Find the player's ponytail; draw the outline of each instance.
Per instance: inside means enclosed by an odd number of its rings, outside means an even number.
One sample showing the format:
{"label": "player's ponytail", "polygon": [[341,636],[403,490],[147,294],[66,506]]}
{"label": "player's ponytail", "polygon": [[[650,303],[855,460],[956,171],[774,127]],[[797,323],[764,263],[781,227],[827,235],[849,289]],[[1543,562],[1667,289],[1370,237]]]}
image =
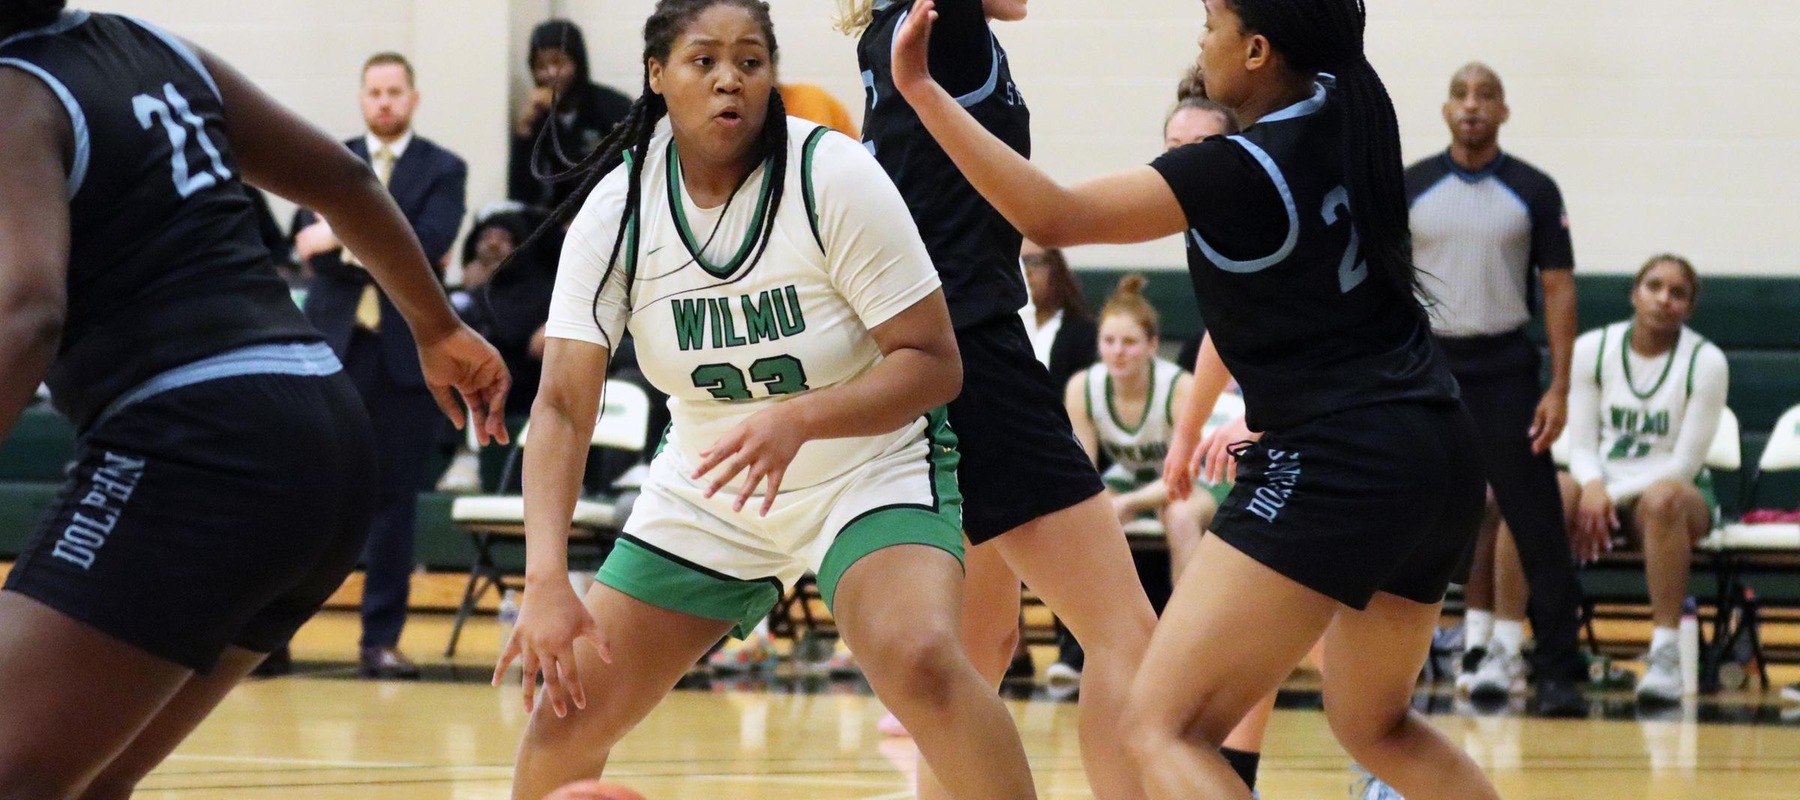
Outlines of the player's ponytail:
{"label": "player's ponytail", "polygon": [[874,0],[837,0],[838,14],[834,22],[834,27],[841,32],[857,37],[872,23]]}
{"label": "player's ponytail", "polygon": [[1228,0],[1247,29],[1264,34],[1295,71],[1332,74],[1336,80],[1336,97],[1342,113],[1343,170],[1352,219],[1372,275],[1405,298],[1402,302],[1422,315],[1416,298],[1427,295],[1421,288],[1413,261],[1397,119],[1393,104],[1383,82],[1364,54],[1365,7],[1363,0]]}
{"label": "player's ponytail", "polygon": [[1159,314],[1143,295],[1149,281],[1144,275],[1133,273],[1121,278],[1114,292],[1105,303],[1101,315],[1102,321],[1115,316],[1127,317],[1140,325],[1148,339],[1155,340],[1159,338]]}

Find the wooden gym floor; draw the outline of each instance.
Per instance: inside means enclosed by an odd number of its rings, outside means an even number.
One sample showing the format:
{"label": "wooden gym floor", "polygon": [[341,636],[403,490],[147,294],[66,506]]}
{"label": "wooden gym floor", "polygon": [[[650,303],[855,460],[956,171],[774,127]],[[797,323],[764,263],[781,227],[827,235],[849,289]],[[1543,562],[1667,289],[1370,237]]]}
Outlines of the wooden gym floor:
{"label": "wooden gym floor", "polygon": [[[409,625],[404,646],[429,672],[423,682],[366,682],[353,677],[357,619],[346,611],[327,611],[302,631],[295,643],[296,675],[247,683],[235,691],[183,747],[145,782],[137,797],[146,800],[211,800],[221,798],[371,798],[473,800],[508,797],[511,758],[524,720],[516,689],[499,690],[486,685],[499,635],[491,616],[473,621],[454,661],[441,656],[450,620],[443,614],[418,614]],[[1504,797],[1525,800],[1556,798],[1793,798],[1800,770],[1800,708],[1782,707],[1772,694],[1739,693],[1641,718],[1627,692],[1595,696],[1589,720],[1543,721],[1507,709],[1477,712],[1442,695],[1421,694],[1416,702],[1492,774]],[[608,778],[634,787],[651,800],[805,798],[828,800],[896,800],[907,797],[916,751],[907,740],[884,739],[874,728],[883,711],[860,682],[783,674],[773,681],[695,681],[696,688],[678,690],[616,750]],[[1260,787],[1265,798],[1345,798],[1355,776],[1319,712],[1316,686],[1301,676],[1292,681],[1269,732]],[[1077,752],[1074,705],[1027,686],[1012,705],[1044,798],[1088,798]],[[1778,669],[1776,682],[1800,678],[1800,670]]]}

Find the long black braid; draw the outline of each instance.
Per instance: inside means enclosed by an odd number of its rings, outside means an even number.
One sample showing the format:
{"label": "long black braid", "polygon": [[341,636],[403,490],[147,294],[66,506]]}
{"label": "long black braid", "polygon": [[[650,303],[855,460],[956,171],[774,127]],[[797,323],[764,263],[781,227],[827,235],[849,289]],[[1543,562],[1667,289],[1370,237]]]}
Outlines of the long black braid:
{"label": "long black braid", "polygon": [[[1431,297],[1421,286],[1413,261],[1397,118],[1393,103],[1382,81],[1364,54],[1365,7],[1363,0],[1228,0],[1247,30],[1263,34],[1296,71],[1330,73],[1336,77],[1336,95],[1342,107],[1343,169],[1353,220],[1372,273],[1405,298]],[[1417,299],[1408,304],[1421,314]]]}
{"label": "long black braid", "polygon": [[7,0],[0,3],[0,32],[13,33],[47,25],[56,20],[65,8],[66,0]]}
{"label": "long black braid", "polygon": [[[644,26],[644,74],[641,92],[628,114],[594,150],[568,170],[552,177],[553,181],[580,177],[578,188],[553,209],[548,217],[514,253],[525,251],[548,232],[566,227],[595,186],[622,163],[629,163],[627,198],[614,243],[591,307],[598,327],[599,298],[618,263],[631,223],[640,217],[643,171],[657,124],[669,113],[665,99],[650,89],[648,63],[651,58],[667,65],[675,40],[700,14],[717,5],[728,5],[748,11],[761,29],[770,51],[771,70],[780,55],[768,4],[759,0],[660,0]],[[759,261],[771,237],[783,193],[787,163],[788,137],[785,109],[778,90],[771,88],[767,115],[759,142],[762,157],[769,160],[771,190],[762,230],[757,232],[758,248],[740,276]]]}

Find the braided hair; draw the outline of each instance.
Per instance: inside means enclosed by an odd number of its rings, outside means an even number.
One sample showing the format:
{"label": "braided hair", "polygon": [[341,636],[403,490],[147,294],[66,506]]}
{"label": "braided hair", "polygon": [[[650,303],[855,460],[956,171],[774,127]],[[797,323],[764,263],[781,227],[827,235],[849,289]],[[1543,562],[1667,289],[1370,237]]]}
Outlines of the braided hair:
{"label": "braided hair", "polygon": [[[650,90],[648,62],[652,59],[667,64],[675,41],[702,13],[718,5],[732,6],[748,12],[761,28],[770,52],[771,68],[778,62],[779,50],[768,4],[759,0],[660,0],[644,25],[643,75],[642,91],[625,118],[585,158],[551,179],[560,180],[578,179],[577,189],[561,202],[514,253],[515,257],[551,230],[565,229],[595,186],[621,164],[629,164],[627,198],[614,243],[591,307],[598,327],[599,298],[619,260],[631,222],[638,217],[642,199],[643,167],[658,123],[669,113],[665,97]],[[768,160],[770,191],[761,231],[756,231],[757,247],[746,267],[754,267],[765,251],[775,225],[785,183],[789,144],[785,108],[778,90],[771,86],[768,110],[758,144],[760,157]],[[514,257],[510,256],[498,269],[505,269]],[[738,196],[735,188],[726,207]],[[720,213],[720,225],[727,215]],[[719,232],[716,224],[712,236]]]}
{"label": "braided hair", "polygon": [[1424,313],[1416,298],[1430,296],[1421,287],[1413,261],[1397,117],[1391,98],[1364,52],[1365,0],[1226,0],[1248,30],[1263,34],[1297,72],[1334,74],[1342,115],[1343,172],[1354,224],[1372,274],[1404,297],[1417,314]]}
{"label": "braided hair", "polygon": [[13,33],[50,24],[63,12],[67,0],[4,0],[0,5],[0,32]]}

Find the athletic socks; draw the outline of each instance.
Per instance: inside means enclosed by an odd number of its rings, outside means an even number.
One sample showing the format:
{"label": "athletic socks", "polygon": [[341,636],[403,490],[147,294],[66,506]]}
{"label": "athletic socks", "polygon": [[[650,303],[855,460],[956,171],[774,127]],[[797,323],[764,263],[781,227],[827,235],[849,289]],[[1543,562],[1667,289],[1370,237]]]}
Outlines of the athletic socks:
{"label": "athletic socks", "polygon": [[1243,751],[1221,746],[1220,752],[1249,789],[1255,790],[1260,753]]}
{"label": "athletic socks", "polygon": [[1494,628],[1494,616],[1491,610],[1470,609],[1465,613],[1464,622],[1464,649],[1471,649],[1479,647],[1485,647],[1490,639]]}
{"label": "athletic socks", "polygon": [[1520,653],[1524,638],[1524,624],[1522,620],[1506,620],[1494,620],[1490,642],[1503,645],[1508,652],[1516,655]]}
{"label": "athletic socks", "polygon": [[1653,627],[1650,650],[1653,651],[1665,645],[1674,646],[1679,642],[1679,628]]}

